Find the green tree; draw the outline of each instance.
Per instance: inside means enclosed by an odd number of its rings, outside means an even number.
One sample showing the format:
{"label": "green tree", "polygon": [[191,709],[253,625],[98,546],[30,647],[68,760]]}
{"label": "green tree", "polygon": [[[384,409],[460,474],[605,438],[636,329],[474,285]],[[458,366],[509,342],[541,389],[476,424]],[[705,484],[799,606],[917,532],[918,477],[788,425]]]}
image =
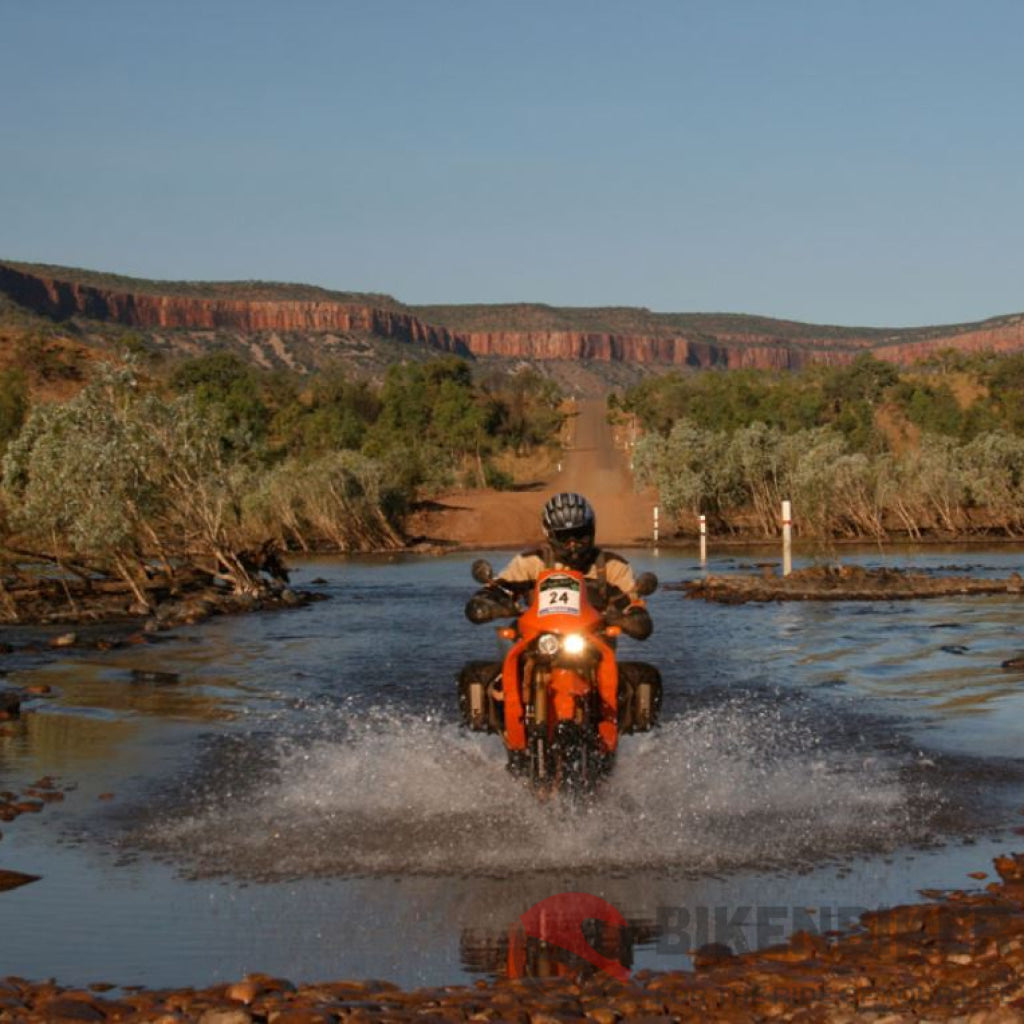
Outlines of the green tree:
{"label": "green tree", "polygon": [[833,369],[830,375],[825,379],[824,386],[826,397],[838,403],[864,402],[873,406],[879,402],[887,389],[898,383],[899,374],[896,368],[890,363],[879,360],[869,353],[862,353],[856,357],[850,365]]}
{"label": "green tree", "polygon": [[922,430],[956,436],[964,436],[965,418],[955,397],[947,383],[902,380],[890,392],[892,400],[896,402],[910,421]]}
{"label": "green tree", "polygon": [[556,383],[531,367],[526,367],[492,382],[489,389],[495,400],[490,428],[501,442],[509,444],[518,455],[533,447],[552,443],[559,435],[564,419],[561,408],[563,396]]}
{"label": "green tree", "polygon": [[261,385],[255,370],[237,355],[226,351],[219,351],[188,360],[175,370],[171,379],[172,388],[180,394],[191,393],[202,406],[217,406],[225,412],[228,427],[257,441],[265,438],[272,413],[261,393]]}

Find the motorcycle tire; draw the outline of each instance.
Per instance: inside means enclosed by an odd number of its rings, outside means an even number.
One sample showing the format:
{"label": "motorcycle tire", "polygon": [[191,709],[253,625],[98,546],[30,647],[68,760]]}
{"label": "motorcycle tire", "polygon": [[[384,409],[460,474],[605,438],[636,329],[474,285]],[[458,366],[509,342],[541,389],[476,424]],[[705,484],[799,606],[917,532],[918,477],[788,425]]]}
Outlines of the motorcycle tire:
{"label": "motorcycle tire", "polygon": [[528,739],[527,746],[528,781],[532,789],[537,792],[545,792],[550,784],[551,772],[551,766],[548,745],[543,736],[538,735]]}
{"label": "motorcycle tire", "polygon": [[561,792],[571,799],[585,798],[593,793],[596,783],[594,750],[588,737],[575,722],[560,722],[556,729],[553,747],[553,775]]}

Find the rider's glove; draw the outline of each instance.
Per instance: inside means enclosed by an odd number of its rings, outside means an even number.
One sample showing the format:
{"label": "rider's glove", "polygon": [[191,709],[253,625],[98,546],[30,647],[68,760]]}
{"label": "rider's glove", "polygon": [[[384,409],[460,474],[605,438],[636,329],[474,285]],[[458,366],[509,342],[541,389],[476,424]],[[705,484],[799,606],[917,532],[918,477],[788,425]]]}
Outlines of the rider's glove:
{"label": "rider's glove", "polygon": [[475,624],[479,624],[491,621],[495,616],[494,603],[486,597],[479,595],[474,595],[467,603],[465,607],[465,614],[469,621]]}
{"label": "rider's glove", "polygon": [[475,624],[480,624],[491,621],[496,618],[514,616],[518,614],[513,597],[501,588],[492,586],[477,592],[467,603],[465,607],[466,617]]}
{"label": "rider's glove", "polygon": [[629,606],[624,612],[613,605],[609,606],[605,614],[606,620],[611,624],[617,625],[625,635],[638,640],[645,640],[650,636],[653,630],[653,623],[650,616],[645,607],[638,604]]}

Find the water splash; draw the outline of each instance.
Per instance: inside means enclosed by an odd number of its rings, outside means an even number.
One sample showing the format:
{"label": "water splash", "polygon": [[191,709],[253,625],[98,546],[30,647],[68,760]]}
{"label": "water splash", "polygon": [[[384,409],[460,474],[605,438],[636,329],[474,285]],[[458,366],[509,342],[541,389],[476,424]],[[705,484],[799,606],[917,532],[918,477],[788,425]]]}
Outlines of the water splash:
{"label": "water splash", "polygon": [[653,734],[624,738],[615,772],[596,800],[583,811],[569,809],[557,799],[541,804],[507,771],[498,737],[470,734],[441,719],[381,708],[361,718],[335,709],[334,739],[280,741],[269,765],[245,788],[207,793],[200,805],[151,822],[140,838],[144,845],[172,853],[200,875],[219,874],[265,879],[372,874],[435,874],[498,875],[561,869],[605,871],[651,869],[704,873],[751,866],[787,866],[832,856],[892,848],[926,838],[931,827],[927,808],[939,804],[934,792],[925,801],[892,755],[833,742],[826,750],[813,723],[778,706],[738,699],[672,719]]}

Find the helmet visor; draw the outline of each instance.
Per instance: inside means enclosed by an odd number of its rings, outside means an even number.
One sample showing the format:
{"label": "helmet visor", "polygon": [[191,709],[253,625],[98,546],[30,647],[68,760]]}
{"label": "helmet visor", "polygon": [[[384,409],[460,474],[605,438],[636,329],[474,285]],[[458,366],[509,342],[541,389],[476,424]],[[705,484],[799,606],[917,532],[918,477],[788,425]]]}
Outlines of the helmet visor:
{"label": "helmet visor", "polygon": [[558,543],[566,545],[585,543],[590,542],[593,537],[593,528],[590,524],[576,527],[554,530],[551,535],[553,540]]}

